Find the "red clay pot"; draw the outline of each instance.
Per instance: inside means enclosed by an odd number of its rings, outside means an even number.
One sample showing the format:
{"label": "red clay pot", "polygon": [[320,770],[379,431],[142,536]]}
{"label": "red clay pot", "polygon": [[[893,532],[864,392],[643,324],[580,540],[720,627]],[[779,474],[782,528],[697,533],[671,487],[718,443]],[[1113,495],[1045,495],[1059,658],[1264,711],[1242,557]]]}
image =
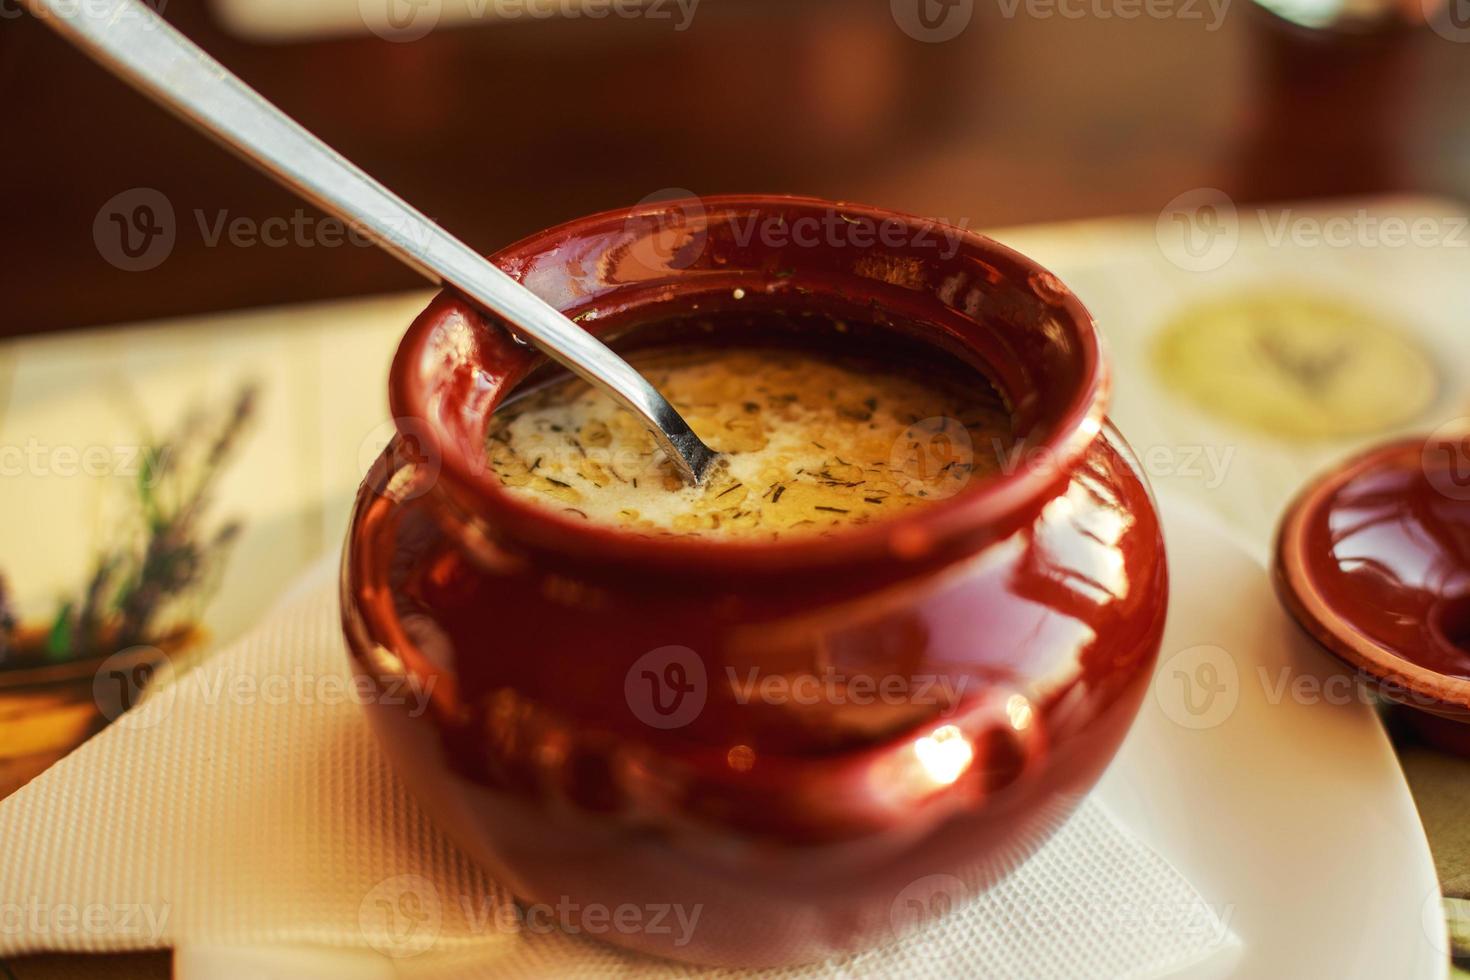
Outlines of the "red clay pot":
{"label": "red clay pot", "polygon": [[982,368],[1010,399],[1022,448],[1007,472],[896,518],[824,538],[758,543],[633,536],[530,506],[504,493],[485,464],[486,425],[494,408],[542,359],[451,293],[439,296],[409,329],[394,364],[389,392],[401,434],[361,489],[343,559],[343,620],[357,671],[383,684],[430,687],[433,709],[419,718],[387,697],[369,707],[371,722],[404,779],[447,830],[520,897],[605,940],[676,959],[737,966],[771,966],[819,959],[884,942],[998,880],[1047,840],[1114,756],[1145,691],[1164,627],[1168,583],[1160,527],[1141,469],[1104,416],[1108,380],[1092,318],[1054,276],[992,240],[887,211],[788,197],[731,197],[659,204],[584,218],[534,236],[493,256],[501,267],[614,345],[767,340],[784,330],[802,341],[905,358],[917,349]]}
{"label": "red clay pot", "polygon": [[1309,483],[1285,512],[1275,542],[1274,581],[1279,598],[1305,631],[1353,670],[1355,678],[1401,708],[1400,719],[1442,750],[1470,757],[1470,530],[1469,441],[1463,431],[1451,430],[1386,443],[1360,453]]}

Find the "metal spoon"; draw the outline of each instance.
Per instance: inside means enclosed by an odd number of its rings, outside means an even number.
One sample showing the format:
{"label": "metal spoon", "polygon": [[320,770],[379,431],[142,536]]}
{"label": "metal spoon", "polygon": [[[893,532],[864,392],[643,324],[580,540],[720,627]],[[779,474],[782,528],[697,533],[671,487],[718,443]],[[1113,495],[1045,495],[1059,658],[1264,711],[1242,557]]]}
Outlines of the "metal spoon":
{"label": "metal spoon", "polygon": [[323,210],[359,228],[385,250],[436,283],[456,289],[472,302],[506,319],[541,350],[639,416],[687,481],[698,484],[715,456],[667,400],[618,355],[358,168],[255,92],[138,0],[21,0],[29,11],[112,72]]}

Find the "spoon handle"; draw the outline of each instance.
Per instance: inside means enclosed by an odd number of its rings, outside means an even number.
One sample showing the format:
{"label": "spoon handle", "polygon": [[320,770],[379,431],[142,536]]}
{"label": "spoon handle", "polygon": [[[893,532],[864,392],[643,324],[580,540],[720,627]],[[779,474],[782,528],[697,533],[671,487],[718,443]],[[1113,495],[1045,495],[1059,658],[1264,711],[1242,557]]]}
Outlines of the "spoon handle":
{"label": "spoon handle", "polygon": [[639,416],[686,479],[697,484],[713,455],[664,397],[619,356],[556,310],[419,212],[260,96],[139,0],[21,0],[29,10],[104,67],[318,207],[357,228],[391,254],[436,283],[458,290],[474,303],[506,319],[541,350]]}

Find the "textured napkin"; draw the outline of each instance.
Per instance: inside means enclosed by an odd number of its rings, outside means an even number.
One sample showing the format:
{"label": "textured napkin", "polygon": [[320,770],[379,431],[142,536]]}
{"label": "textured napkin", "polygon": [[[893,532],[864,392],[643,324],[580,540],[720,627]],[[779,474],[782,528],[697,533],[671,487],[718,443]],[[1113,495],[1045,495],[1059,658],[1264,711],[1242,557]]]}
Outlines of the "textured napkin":
{"label": "textured napkin", "polygon": [[[526,917],[507,893],[450,843],[404,791],[380,755],[356,699],[338,620],[333,567],[319,567],[253,634],[153,693],[107,729],[0,805],[0,955],[42,951],[102,951],[191,946],[318,945],[376,950],[403,976],[690,976],[705,973],[632,954]],[[1169,974],[1238,944],[1227,923],[1168,863],[1089,800],[1045,846],[1004,882],[898,943],[853,957],[776,974],[791,977],[867,975],[1053,977],[1145,977]]]}

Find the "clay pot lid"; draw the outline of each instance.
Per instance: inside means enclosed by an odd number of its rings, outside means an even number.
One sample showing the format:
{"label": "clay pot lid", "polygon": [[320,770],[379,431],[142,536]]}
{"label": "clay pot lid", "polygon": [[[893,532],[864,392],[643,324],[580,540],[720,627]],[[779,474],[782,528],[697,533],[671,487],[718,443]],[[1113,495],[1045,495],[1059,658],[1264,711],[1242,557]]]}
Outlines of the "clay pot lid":
{"label": "clay pot lid", "polygon": [[1470,722],[1470,433],[1439,431],[1430,436],[1389,443],[1351,459],[1307,486],[1285,512],[1276,539],[1274,578],[1280,600],[1308,633],[1368,680],[1388,699],[1444,717]]}

